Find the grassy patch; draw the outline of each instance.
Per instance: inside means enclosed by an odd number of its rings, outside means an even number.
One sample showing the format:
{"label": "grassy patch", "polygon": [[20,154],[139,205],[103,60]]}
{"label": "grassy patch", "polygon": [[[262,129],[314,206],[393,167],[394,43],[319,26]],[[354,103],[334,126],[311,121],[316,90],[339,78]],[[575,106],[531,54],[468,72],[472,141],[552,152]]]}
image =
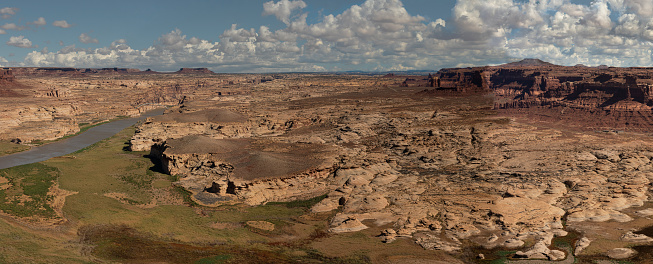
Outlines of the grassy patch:
{"label": "grassy patch", "polygon": [[175,186],[174,189],[178,195],[179,194],[181,196],[185,204],[186,204],[190,206],[199,206],[199,204],[192,199],[192,194],[193,193],[179,186]]}
{"label": "grassy patch", "polygon": [[[131,226],[142,232],[180,241],[210,243],[214,242],[243,244],[250,240],[266,241],[266,237],[250,232],[246,228],[226,229],[211,228],[211,223],[222,222],[242,223],[251,220],[272,220],[279,219],[288,220],[304,213],[303,208],[289,208],[285,206],[264,206],[258,207],[238,206],[214,208],[200,207],[190,199],[190,192],[182,188],[170,185],[174,177],[149,170],[152,162],[142,154],[122,150],[125,143],[133,134],[134,128],[129,128],[106,140],[97,143],[76,154],[74,159],[51,159],[43,163],[60,169],[59,186],[63,189],[78,193],[67,197],[63,210],[67,217],[83,225],[98,225],[123,224]],[[153,208],[144,209],[134,206],[149,203],[162,194],[184,200],[186,204],[178,205],[161,203]],[[120,194],[120,199],[113,198],[112,194]],[[205,213],[198,214],[199,210]]]}
{"label": "grassy patch", "polygon": [[29,146],[17,144],[9,142],[2,141],[1,143],[0,141],[0,156],[2,156],[20,152],[25,151],[30,149],[30,147]]}
{"label": "grassy patch", "polygon": [[76,247],[70,242],[72,238],[61,234],[57,236],[41,236],[27,231],[22,228],[9,224],[0,219],[0,242],[2,246],[0,246],[0,263],[16,264],[23,263],[91,263],[88,258],[80,256],[78,247]]}
{"label": "grassy patch", "polygon": [[30,217],[34,216],[47,218],[51,218],[57,216],[48,203],[52,201],[53,197],[47,193],[59,175],[58,169],[44,165],[40,163],[34,163],[0,170],[0,176],[8,179],[11,187],[5,190],[0,190],[0,210],[9,214],[20,217]]}
{"label": "grassy patch", "polygon": [[154,188],[161,189],[171,187],[172,182],[168,180],[162,179],[158,180],[156,180],[152,182],[152,187]]}
{"label": "grassy patch", "polygon": [[[270,204],[262,206],[231,205],[214,208],[198,206],[190,198],[190,193],[182,188],[172,186],[175,177],[151,170],[152,162],[144,153],[124,151],[124,145],[134,133],[134,128],[128,128],[112,137],[92,145],[74,154],[75,159],[52,159],[20,169],[25,176],[35,170],[27,167],[37,168],[36,172],[52,171],[58,173],[50,177],[49,187],[57,176],[59,188],[77,193],[67,197],[62,210],[67,218],[79,226],[88,226],[97,229],[92,237],[83,240],[85,245],[94,247],[92,256],[111,261],[136,263],[160,260],[172,263],[192,263],[196,261],[203,263],[255,263],[262,262],[289,263],[304,262],[349,263],[366,262],[365,256],[358,254],[339,256],[324,256],[317,252],[302,254],[288,253],[309,250],[305,239],[311,240],[317,226],[324,225],[326,219],[314,220],[317,225],[309,225],[298,219],[306,213],[307,208],[322,200],[322,196],[302,201]],[[248,221],[270,221],[278,228],[273,232],[263,233],[251,230],[244,225]],[[28,180],[27,194],[43,193],[46,186]],[[270,244],[279,238],[290,236],[300,242],[289,242],[291,246]],[[233,223],[233,228],[220,228],[220,223]],[[115,227],[128,227],[123,233]],[[106,230],[117,231],[118,235],[112,235]],[[20,192],[12,195],[24,195],[22,186]]]}
{"label": "grassy patch", "polygon": [[84,243],[95,245],[91,253],[98,257],[114,261],[136,263],[142,262],[191,263],[321,263],[370,263],[369,258],[359,255],[347,258],[327,257],[314,250],[306,250],[304,255],[290,254],[282,248],[269,247],[258,245],[231,245],[227,244],[207,245],[196,245],[172,240],[168,241],[136,230],[127,226],[105,225],[98,225],[94,226],[85,226],[79,229],[79,236]]}

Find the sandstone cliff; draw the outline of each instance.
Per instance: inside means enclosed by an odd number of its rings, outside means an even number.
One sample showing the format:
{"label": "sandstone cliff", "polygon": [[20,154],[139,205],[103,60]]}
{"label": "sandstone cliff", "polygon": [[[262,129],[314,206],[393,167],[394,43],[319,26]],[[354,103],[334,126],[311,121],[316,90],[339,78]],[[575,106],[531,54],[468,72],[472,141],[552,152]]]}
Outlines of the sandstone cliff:
{"label": "sandstone cliff", "polygon": [[435,87],[424,93],[441,94],[448,92],[463,94],[471,92],[480,92],[493,93],[496,99],[494,108],[505,114],[513,116],[523,116],[527,119],[564,122],[569,125],[598,130],[606,129],[645,130],[653,129],[653,68],[618,68],[610,67],[560,66],[533,59],[527,59],[522,61],[496,66],[455,69],[442,69],[436,74],[428,78],[428,83],[424,82],[423,86]]}
{"label": "sandstone cliff", "polygon": [[11,69],[2,69],[0,72],[0,97],[18,97],[25,96],[16,91],[15,92],[15,88],[19,88],[23,86],[16,82],[16,79]]}

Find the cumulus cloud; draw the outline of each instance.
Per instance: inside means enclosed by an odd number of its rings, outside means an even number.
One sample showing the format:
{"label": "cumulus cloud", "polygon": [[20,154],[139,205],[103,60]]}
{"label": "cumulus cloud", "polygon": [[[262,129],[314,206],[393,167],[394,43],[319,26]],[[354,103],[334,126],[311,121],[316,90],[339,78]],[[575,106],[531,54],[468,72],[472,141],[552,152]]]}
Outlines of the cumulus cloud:
{"label": "cumulus cloud", "polygon": [[216,71],[233,72],[314,71],[339,70],[394,70],[429,69],[458,65],[462,56],[467,63],[476,64],[503,59],[507,56],[504,50],[488,47],[479,42],[469,43],[459,38],[452,37],[446,21],[439,19],[428,21],[422,16],[409,14],[400,0],[369,0],[359,5],[353,5],[342,13],[326,15],[317,23],[307,23],[307,13],[292,17],[292,13],[306,6],[302,1],[283,1],[267,2],[264,6],[264,13],[273,15],[286,24],[286,28],[272,31],[266,26],[246,29],[233,25],[221,34],[219,42],[213,42],[185,35],[177,29],[161,36],[151,47],[139,50],[133,49],[123,41],[114,42],[111,46],[96,49],[76,50],[65,48],[56,52],[32,52],[25,59],[24,65],[43,66],[59,65],[85,67],[101,66],[105,63],[132,67],[166,69],[170,70],[183,66],[206,66]]}
{"label": "cumulus cloud", "polygon": [[6,34],[7,33],[4,29],[0,29],[0,34]]}
{"label": "cumulus cloud", "polygon": [[3,19],[7,19],[16,14],[16,13],[19,9],[18,8],[6,7],[1,9],[0,10],[0,14]]}
{"label": "cumulus cloud", "polygon": [[22,48],[32,48],[37,46],[33,46],[31,41],[23,36],[12,36],[6,43],[7,45]]}
{"label": "cumulus cloud", "polygon": [[38,26],[45,26],[47,24],[45,19],[44,17],[40,17],[35,21],[27,24],[32,24]]}
{"label": "cumulus cloud", "polygon": [[605,64],[617,66],[653,66],[653,3],[649,0],[595,0],[588,4],[577,4],[567,0],[458,0],[449,20],[438,18],[431,20],[408,12],[400,0],[368,0],[359,5],[353,5],[341,13],[324,15],[316,23],[308,23],[308,13],[299,13],[307,5],[302,1],[279,0],[266,2],[263,6],[263,15],[273,15],[285,24],[285,28],[273,30],[266,26],[255,28],[242,28],[235,24],[223,31],[217,42],[186,36],[178,29],[162,35],[149,47],[135,50],[124,40],[114,41],[110,46],[94,49],[84,49],[68,46],[58,51],[34,51],[27,55],[22,66],[47,66],[102,67],[107,65],[172,70],[181,67],[208,67],[215,71],[234,72],[311,71],[326,70],[395,70],[436,69],[444,67],[462,67],[504,63],[523,58],[540,58],[557,64],[570,65],[580,64],[595,65]]}
{"label": "cumulus cloud", "polygon": [[82,33],[81,35],[80,33],[79,40],[80,42],[88,44],[91,43],[99,43],[98,39],[90,37],[88,34],[84,33]]}
{"label": "cumulus cloud", "polygon": [[17,26],[16,24],[12,23],[5,23],[4,25],[0,26],[0,28],[4,29],[5,30],[22,30],[25,28],[23,27]]}
{"label": "cumulus cloud", "polygon": [[[647,0],[623,0],[623,5],[627,8],[629,12],[635,13],[643,17],[647,17],[649,18],[653,16],[653,1]],[[616,5],[614,6],[618,5],[618,1]]]}
{"label": "cumulus cloud", "polygon": [[55,21],[53,22],[53,26],[63,28],[69,28],[73,26],[74,25],[69,24],[67,21],[63,20],[58,20],[60,21]]}
{"label": "cumulus cloud", "polygon": [[263,4],[264,11],[262,15],[273,15],[287,25],[290,23],[290,17],[293,11],[298,9],[302,9],[308,6],[306,4],[303,0],[291,0],[293,1],[286,0],[282,0],[275,3],[274,1],[270,1]]}

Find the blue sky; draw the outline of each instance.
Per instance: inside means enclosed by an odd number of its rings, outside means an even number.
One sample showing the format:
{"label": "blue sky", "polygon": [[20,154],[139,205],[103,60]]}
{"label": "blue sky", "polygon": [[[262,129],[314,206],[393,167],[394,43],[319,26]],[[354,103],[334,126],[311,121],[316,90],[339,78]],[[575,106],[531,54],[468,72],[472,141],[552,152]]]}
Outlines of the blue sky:
{"label": "blue sky", "polygon": [[559,64],[571,65],[575,64],[629,66],[653,66],[652,48],[653,34],[653,0],[379,0],[353,1],[333,0],[211,1],[205,0],[69,1],[22,0],[0,2],[0,60],[1,66],[102,67],[127,67],[168,71],[184,67],[207,67],[217,72],[259,72],[359,70],[372,71],[436,69],[444,67],[457,67],[505,63],[527,57],[539,58]]}
{"label": "blue sky", "polygon": [[[145,48],[152,44],[158,37],[175,29],[179,29],[187,35],[218,42],[221,33],[233,24],[246,28],[257,28],[262,24],[274,29],[281,29],[285,24],[270,15],[262,15],[264,0],[230,1],[193,0],[189,1],[169,0],[99,1],[64,0],[50,1],[23,0],[21,1],[4,1],[4,7],[14,7],[20,9],[9,19],[0,20],[5,23],[14,23],[21,26],[34,21],[43,16],[48,24],[37,29],[10,32],[0,37],[4,43],[13,35],[23,35],[40,47],[48,47],[50,51],[58,49],[60,40],[66,45],[74,44],[80,47],[96,47],[107,45],[118,39],[126,39],[133,48]],[[456,1],[404,0],[403,4],[410,13],[417,14],[435,19],[449,16]],[[306,0],[305,12],[309,13],[308,22],[319,22],[322,14],[338,14],[356,4],[361,4],[365,1],[337,0]],[[1,49],[0,56],[7,57],[11,53],[24,56],[29,50],[9,46]],[[77,39],[82,32],[99,40],[99,44],[84,44]],[[74,26],[64,29],[52,26],[52,21],[64,20]]]}

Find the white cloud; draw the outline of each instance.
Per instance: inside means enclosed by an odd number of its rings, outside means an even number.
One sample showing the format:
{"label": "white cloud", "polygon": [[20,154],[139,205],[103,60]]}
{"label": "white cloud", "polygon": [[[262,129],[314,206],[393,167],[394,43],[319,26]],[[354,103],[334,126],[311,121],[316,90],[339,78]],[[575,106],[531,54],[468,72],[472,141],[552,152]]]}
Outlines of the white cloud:
{"label": "white cloud", "polygon": [[84,33],[83,33],[79,36],[79,40],[80,42],[88,44],[89,43],[99,43],[98,39],[90,37],[88,34]]}
{"label": "white cloud", "polygon": [[5,43],[8,45],[17,47],[22,48],[32,48],[36,46],[33,46],[31,41],[23,36],[13,36]]}
{"label": "white cloud", "polygon": [[653,17],[653,1],[647,0],[624,0],[624,5],[627,7],[628,11],[637,13],[640,16],[649,18]]}
{"label": "white cloud", "polygon": [[[302,1],[267,1],[263,6],[263,15],[273,15],[285,24],[285,28],[273,30],[266,26],[255,28],[243,28],[233,25],[223,31],[218,42],[185,36],[179,28],[159,37],[151,47],[133,50],[124,39],[115,41],[109,46],[95,49],[84,49],[68,46],[56,51],[30,52],[21,66],[45,66],[102,67],[107,65],[172,70],[182,67],[208,67],[215,71],[226,72],[315,71],[322,70],[401,70],[497,64],[527,57],[538,58],[559,64],[570,65],[581,64],[592,65],[607,64],[617,66],[653,66],[653,14],[651,0],[595,0],[589,5],[575,4],[568,0],[458,0],[452,11],[451,19],[446,21],[440,18],[429,20],[421,16],[408,13],[400,0],[368,0],[359,5],[353,5],[341,13],[324,15],[317,23],[307,23],[308,13],[298,14],[307,5]],[[79,39],[92,40],[90,36],[82,34]]]}
{"label": "white cloud", "polygon": [[62,28],[69,28],[73,26],[73,25],[67,23],[67,21],[63,20],[59,20],[61,21],[55,21],[53,22],[53,26],[59,27]]}
{"label": "white cloud", "polygon": [[1,28],[5,30],[23,30],[24,28],[25,27],[20,27],[13,23],[5,23],[4,25],[0,26],[0,28]]}
{"label": "white cloud", "polygon": [[26,57],[24,65],[49,66],[61,61],[66,66],[89,67],[100,66],[104,63],[129,67],[151,68],[171,70],[184,66],[207,66],[216,71],[239,72],[300,71],[398,69],[430,69],[458,64],[461,57],[468,57],[470,63],[483,63],[487,60],[495,61],[506,56],[505,51],[490,48],[478,43],[469,44],[457,38],[440,39],[433,37],[445,34],[447,22],[443,20],[428,21],[423,17],[409,14],[400,0],[369,0],[359,5],[354,5],[340,14],[324,16],[319,23],[307,24],[307,13],[292,18],[291,13],[305,6],[299,2],[283,1],[266,3],[268,13],[273,14],[286,23],[287,27],[273,31],[265,26],[254,29],[246,29],[233,25],[220,35],[220,42],[212,42],[184,35],[177,29],[161,36],[151,47],[139,50],[133,49],[123,41],[115,41],[111,46],[95,49],[80,50],[67,47],[59,51],[46,53],[32,52]]}
{"label": "white cloud", "polygon": [[16,13],[19,9],[18,8],[6,7],[1,9],[0,10],[0,15],[1,15],[3,19],[7,19],[16,14]]}
{"label": "white cloud", "polygon": [[7,33],[4,29],[0,29],[0,34],[6,34]]}
{"label": "white cloud", "polygon": [[[44,17],[40,17],[35,21],[30,23],[37,26],[45,26],[47,24],[46,21]],[[30,24],[29,22],[28,24]]]}
{"label": "white cloud", "polygon": [[287,25],[290,23],[290,17],[293,11],[297,9],[302,9],[307,6],[305,2],[301,0],[291,0],[293,1],[286,0],[282,0],[275,3],[274,1],[270,1],[263,4],[264,11],[262,15],[273,15]]}

